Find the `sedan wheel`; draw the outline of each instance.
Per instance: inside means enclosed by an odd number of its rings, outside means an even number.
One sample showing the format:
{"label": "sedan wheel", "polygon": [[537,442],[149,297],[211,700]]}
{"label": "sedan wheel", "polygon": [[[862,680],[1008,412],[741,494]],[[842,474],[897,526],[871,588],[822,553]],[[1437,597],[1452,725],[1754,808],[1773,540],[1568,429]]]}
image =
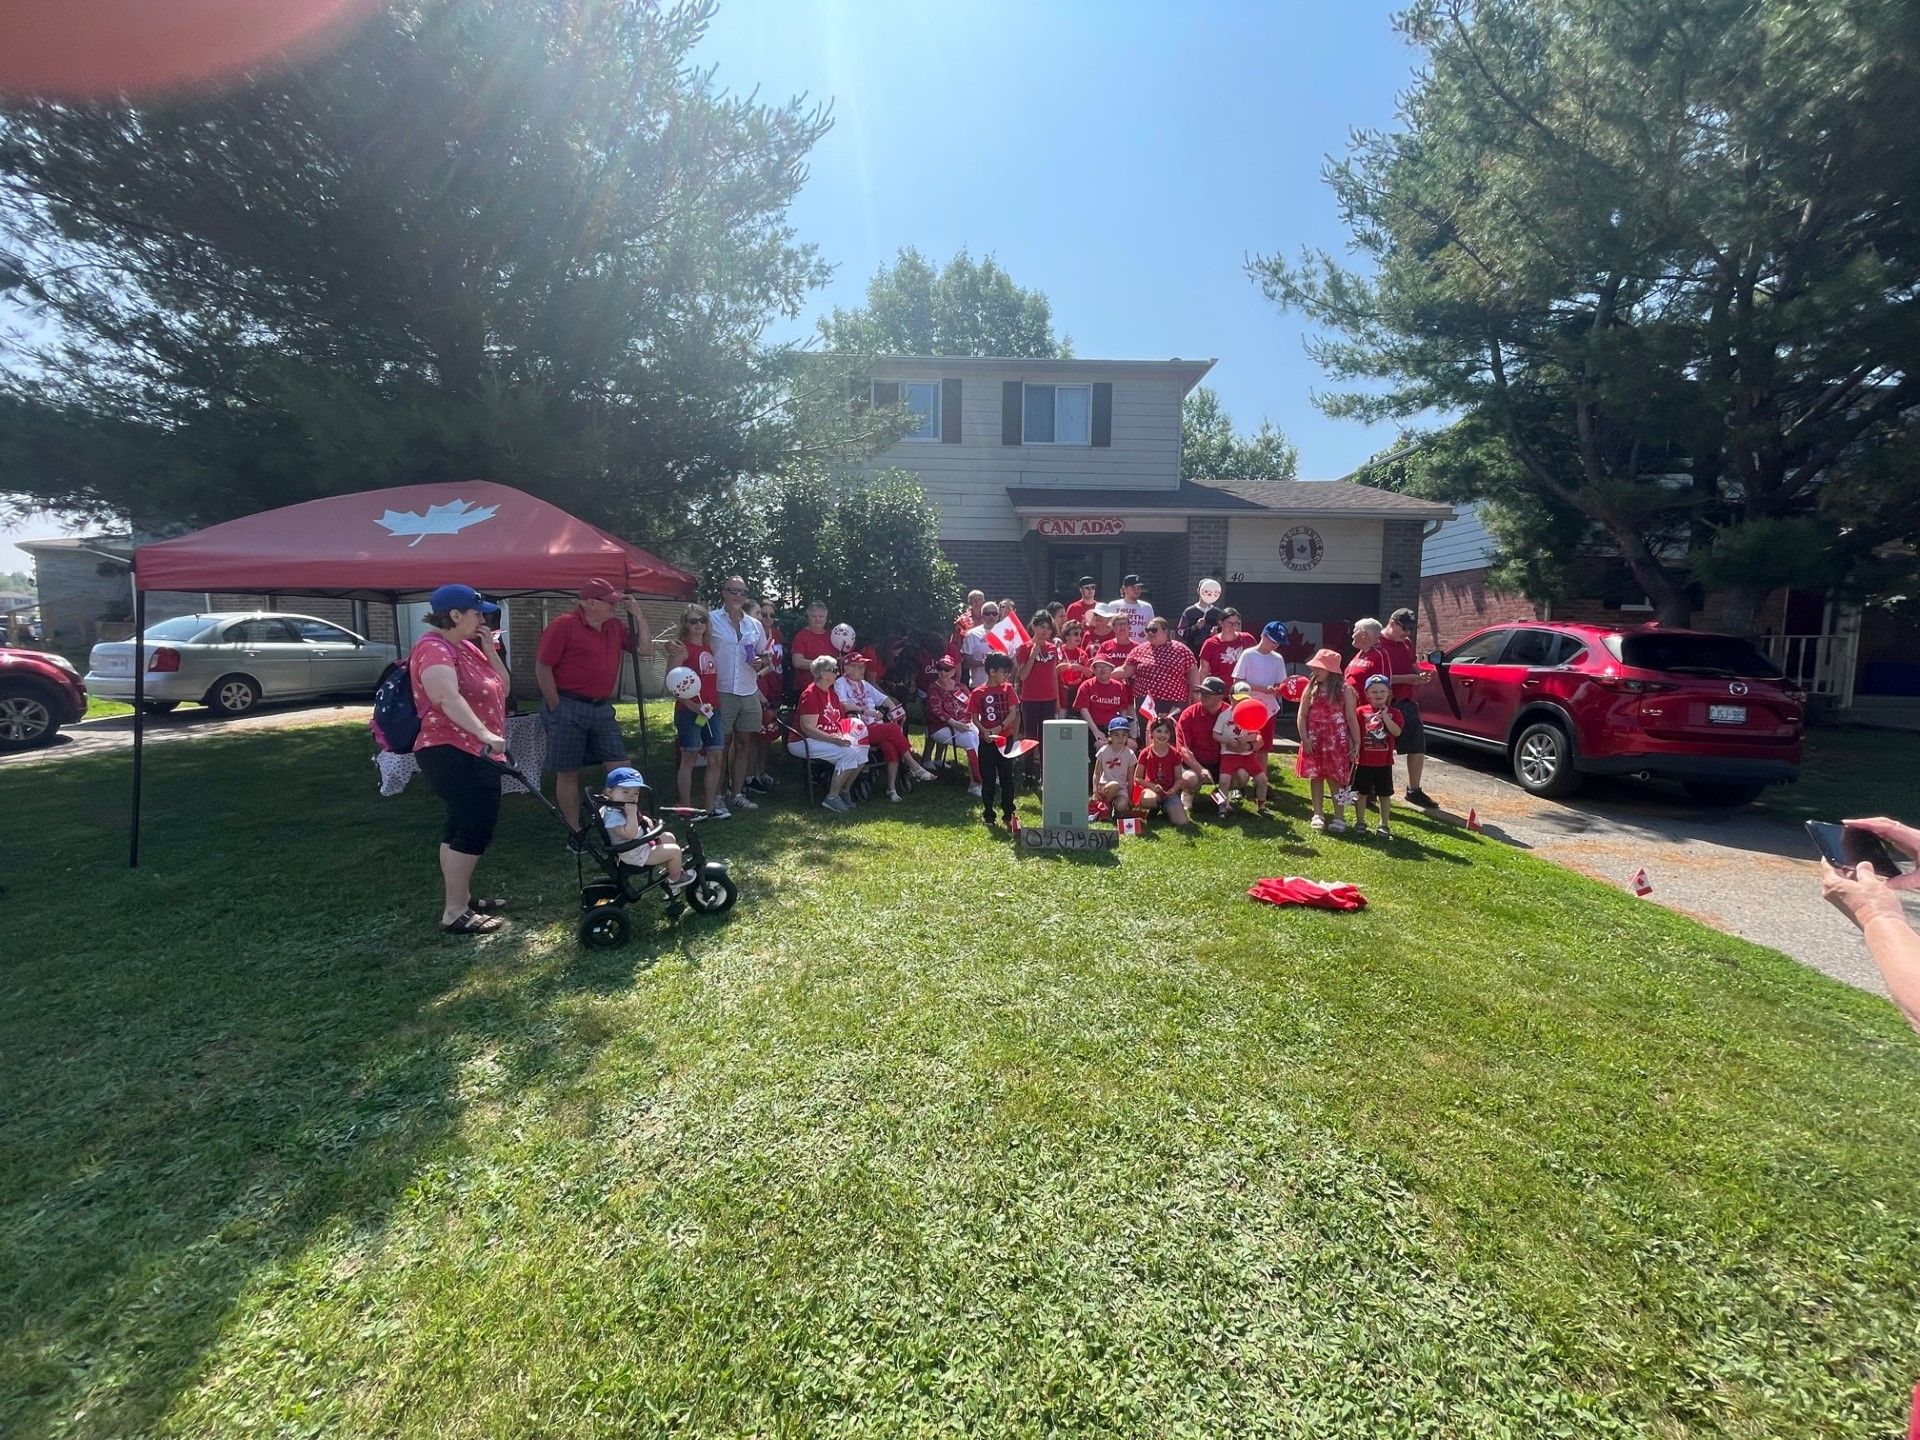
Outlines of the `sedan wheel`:
{"label": "sedan wheel", "polygon": [[0,692],[0,749],[22,749],[41,744],[52,737],[58,728],[48,704],[37,695],[28,691]]}
{"label": "sedan wheel", "polygon": [[259,700],[259,691],[255,683],[245,676],[229,675],[216,682],[209,696],[210,707],[218,714],[229,717],[242,715],[252,710]]}
{"label": "sedan wheel", "polygon": [[1572,765],[1571,742],[1565,730],[1550,722],[1537,722],[1524,729],[1515,742],[1512,761],[1515,778],[1528,793],[1546,798],[1558,798],[1572,793],[1578,786],[1581,778]]}

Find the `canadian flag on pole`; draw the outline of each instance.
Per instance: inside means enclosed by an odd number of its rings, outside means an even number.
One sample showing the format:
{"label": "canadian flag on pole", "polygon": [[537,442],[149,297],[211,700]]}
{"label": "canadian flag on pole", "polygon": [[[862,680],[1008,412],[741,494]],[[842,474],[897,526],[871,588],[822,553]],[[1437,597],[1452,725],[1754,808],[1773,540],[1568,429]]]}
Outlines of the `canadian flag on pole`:
{"label": "canadian flag on pole", "polygon": [[1140,714],[1149,726],[1158,718],[1157,710],[1151,696],[1141,698],[1138,708]]}
{"label": "canadian flag on pole", "polygon": [[1002,653],[1011,655],[1022,645],[1030,643],[1030,635],[1022,623],[1017,613],[1009,613],[988,631],[985,638],[989,647]]}
{"label": "canadian flag on pole", "polygon": [[1629,878],[1629,887],[1637,896],[1646,896],[1652,892],[1652,887],[1646,869],[1642,866]]}

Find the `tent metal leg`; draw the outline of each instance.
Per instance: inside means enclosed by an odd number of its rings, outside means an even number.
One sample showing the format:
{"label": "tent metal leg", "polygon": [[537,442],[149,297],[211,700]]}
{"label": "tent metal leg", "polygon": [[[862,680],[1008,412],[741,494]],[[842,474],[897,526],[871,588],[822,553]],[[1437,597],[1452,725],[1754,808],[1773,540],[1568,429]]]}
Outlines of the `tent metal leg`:
{"label": "tent metal leg", "polygon": [[137,869],[139,862],[144,745],[146,649],[145,645],[146,617],[146,592],[136,589],[135,602],[134,706],[134,733],[129,858],[129,869]]}

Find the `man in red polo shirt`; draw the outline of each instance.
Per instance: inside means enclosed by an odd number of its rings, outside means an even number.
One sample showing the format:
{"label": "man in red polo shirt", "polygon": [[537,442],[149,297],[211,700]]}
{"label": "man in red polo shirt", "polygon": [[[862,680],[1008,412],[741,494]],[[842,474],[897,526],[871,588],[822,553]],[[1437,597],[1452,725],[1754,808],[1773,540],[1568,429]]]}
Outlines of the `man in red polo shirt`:
{"label": "man in red polo shirt", "polygon": [[[584,765],[613,765],[627,760],[627,750],[611,705],[618,688],[621,664],[628,651],[650,657],[654,650],[639,603],[604,579],[595,579],[579,588],[577,609],[550,621],[539,641],[534,672],[546,707],[548,738],[547,764],[555,773],[555,798],[569,825],[578,830],[581,792],[579,774]],[[633,619],[638,635],[628,630],[627,617]]]}
{"label": "man in red polo shirt", "polygon": [[1228,688],[1217,676],[1208,675],[1198,683],[1198,700],[1179,711],[1176,723],[1176,740],[1207,773],[1209,779],[1218,781],[1223,747],[1216,731]]}

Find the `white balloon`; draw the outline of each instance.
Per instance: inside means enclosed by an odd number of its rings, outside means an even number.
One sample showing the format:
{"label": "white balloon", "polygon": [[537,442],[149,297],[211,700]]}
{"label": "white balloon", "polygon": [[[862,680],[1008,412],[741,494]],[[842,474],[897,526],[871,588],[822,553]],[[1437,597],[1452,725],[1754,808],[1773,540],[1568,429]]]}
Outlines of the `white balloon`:
{"label": "white balloon", "polygon": [[844,652],[852,649],[856,641],[856,634],[851,624],[841,623],[832,627],[829,639],[836,650]]}
{"label": "white balloon", "polygon": [[1197,595],[1205,604],[1212,605],[1219,600],[1223,592],[1219,582],[1212,579],[1204,579],[1197,587]]}
{"label": "white balloon", "polygon": [[667,688],[676,698],[687,701],[695,700],[701,692],[701,681],[699,675],[691,668],[680,666],[670,670],[666,677]]}

